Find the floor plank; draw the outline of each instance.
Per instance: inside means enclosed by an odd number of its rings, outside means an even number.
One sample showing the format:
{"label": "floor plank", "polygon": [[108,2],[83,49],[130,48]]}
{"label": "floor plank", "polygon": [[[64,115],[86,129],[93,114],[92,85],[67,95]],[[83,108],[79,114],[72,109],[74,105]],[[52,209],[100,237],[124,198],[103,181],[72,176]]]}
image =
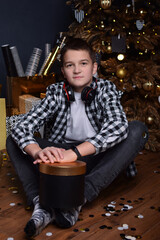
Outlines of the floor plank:
{"label": "floor plank", "polygon": [[[126,178],[122,173],[108,188],[104,190],[96,200],[91,203],[87,203],[80,214],[79,219],[75,226],[69,229],[61,229],[51,223],[39,236],[37,236],[33,239],[38,240],[67,240],[71,239],[76,240],[81,240],[85,239],[94,240],[100,239],[105,240],[119,240],[131,236],[136,238],[134,239],[153,240],[160,240],[160,235],[159,231],[160,225],[160,152],[156,153],[145,151],[137,155],[136,162],[138,170],[138,174],[135,178],[131,179]],[[0,170],[0,240],[25,240],[26,238],[23,230],[32,213],[27,207],[25,197],[22,188],[11,164],[4,150],[3,159],[3,164]],[[122,225],[127,223],[128,229],[119,230],[118,228],[124,226]],[[108,208],[108,204],[111,204],[115,206],[111,210],[111,214]],[[105,213],[110,213],[112,216],[106,216]],[[51,233],[53,236],[47,236],[46,233]],[[128,204],[128,208],[124,206]]]}

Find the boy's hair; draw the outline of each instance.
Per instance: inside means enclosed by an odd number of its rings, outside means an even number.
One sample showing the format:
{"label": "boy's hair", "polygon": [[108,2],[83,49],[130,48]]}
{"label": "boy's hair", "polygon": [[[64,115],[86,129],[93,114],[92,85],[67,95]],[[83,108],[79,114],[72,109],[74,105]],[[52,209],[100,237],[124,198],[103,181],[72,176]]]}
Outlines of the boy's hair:
{"label": "boy's hair", "polygon": [[97,61],[96,60],[95,53],[90,45],[84,40],[80,38],[72,38],[67,41],[67,42],[61,50],[61,54],[60,58],[61,62],[61,65],[63,65],[63,62],[65,53],[69,50],[84,50],[88,52],[91,58],[93,63]]}

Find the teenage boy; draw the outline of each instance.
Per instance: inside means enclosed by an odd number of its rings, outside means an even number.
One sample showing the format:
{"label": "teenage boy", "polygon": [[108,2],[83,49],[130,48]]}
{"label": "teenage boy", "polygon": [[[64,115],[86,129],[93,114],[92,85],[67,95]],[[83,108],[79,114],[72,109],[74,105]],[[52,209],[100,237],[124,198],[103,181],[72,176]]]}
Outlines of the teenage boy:
{"label": "teenage boy", "polygon": [[[61,54],[62,72],[64,76],[64,82],[60,82],[52,85],[47,88],[46,96],[41,102],[22,118],[14,128],[11,135],[7,140],[7,150],[11,160],[23,185],[29,204],[33,204],[34,208],[32,216],[25,228],[25,231],[28,236],[34,236],[38,234],[50,223],[54,221],[61,227],[65,228],[73,226],[76,223],[81,207],[74,209],[67,210],[61,209],[53,209],[49,212],[41,208],[39,203],[38,182],[38,164],[41,162],[47,163],[62,162],[75,162],[78,158],[87,163],[87,172],[85,178],[85,197],[84,202],[93,200],[99,195],[100,191],[107,187],[123,170],[127,169],[127,174],[133,176],[137,173],[133,161],[137,154],[144,146],[147,140],[148,133],[145,125],[138,121],[134,121],[128,124],[126,116],[120,103],[120,93],[112,82],[105,80],[92,77],[97,73],[97,64],[95,59],[95,55],[91,48],[84,40],[77,38],[69,41],[62,49]],[[42,139],[34,138],[34,132],[47,122],[54,119],[53,125],[48,140]]]}

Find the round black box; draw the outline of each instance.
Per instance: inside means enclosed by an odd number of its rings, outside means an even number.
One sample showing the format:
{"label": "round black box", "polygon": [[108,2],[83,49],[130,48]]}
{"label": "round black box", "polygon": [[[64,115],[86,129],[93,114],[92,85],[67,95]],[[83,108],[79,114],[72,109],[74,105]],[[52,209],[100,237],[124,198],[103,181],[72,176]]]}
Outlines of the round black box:
{"label": "round black box", "polygon": [[40,203],[45,209],[54,208],[60,208],[67,209],[71,208],[76,207],[83,204],[84,200],[84,177],[86,170],[86,163],[79,161],[75,161],[77,162],[67,163],[56,163],[52,164],[40,163],[39,169],[40,171]]}

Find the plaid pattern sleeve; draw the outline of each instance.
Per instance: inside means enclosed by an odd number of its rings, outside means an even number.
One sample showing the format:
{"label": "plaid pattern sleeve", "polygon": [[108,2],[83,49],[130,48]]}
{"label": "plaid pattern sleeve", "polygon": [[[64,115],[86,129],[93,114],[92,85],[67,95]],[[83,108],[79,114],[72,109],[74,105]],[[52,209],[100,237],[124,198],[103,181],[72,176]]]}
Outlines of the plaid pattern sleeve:
{"label": "plaid pattern sleeve", "polygon": [[[92,103],[92,105],[88,107],[87,114],[88,112],[88,117],[90,120],[92,124],[95,129],[97,128],[97,135],[89,139],[86,140],[90,142],[95,146],[96,150],[96,154],[100,152],[102,152],[120,142],[126,138],[128,134],[128,123],[127,119],[120,102],[120,96],[115,86],[112,82],[105,80],[99,80],[97,90],[98,94],[95,100],[96,108]],[[90,114],[94,111],[95,114]]]}
{"label": "plaid pattern sleeve", "polygon": [[11,134],[13,138],[18,145],[23,151],[23,148],[29,144],[34,143],[36,143],[36,140],[34,138],[34,132],[38,131],[39,130],[41,126],[43,126],[46,121],[52,117],[57,110],[58,106],[56,98],[52,93],[53,92],[55,87],[51,85],[47,90],[46,94],[46,98],[42,100],[39,104],[35,106],[26,114],[22,117],[14,127],[12,130]]}

